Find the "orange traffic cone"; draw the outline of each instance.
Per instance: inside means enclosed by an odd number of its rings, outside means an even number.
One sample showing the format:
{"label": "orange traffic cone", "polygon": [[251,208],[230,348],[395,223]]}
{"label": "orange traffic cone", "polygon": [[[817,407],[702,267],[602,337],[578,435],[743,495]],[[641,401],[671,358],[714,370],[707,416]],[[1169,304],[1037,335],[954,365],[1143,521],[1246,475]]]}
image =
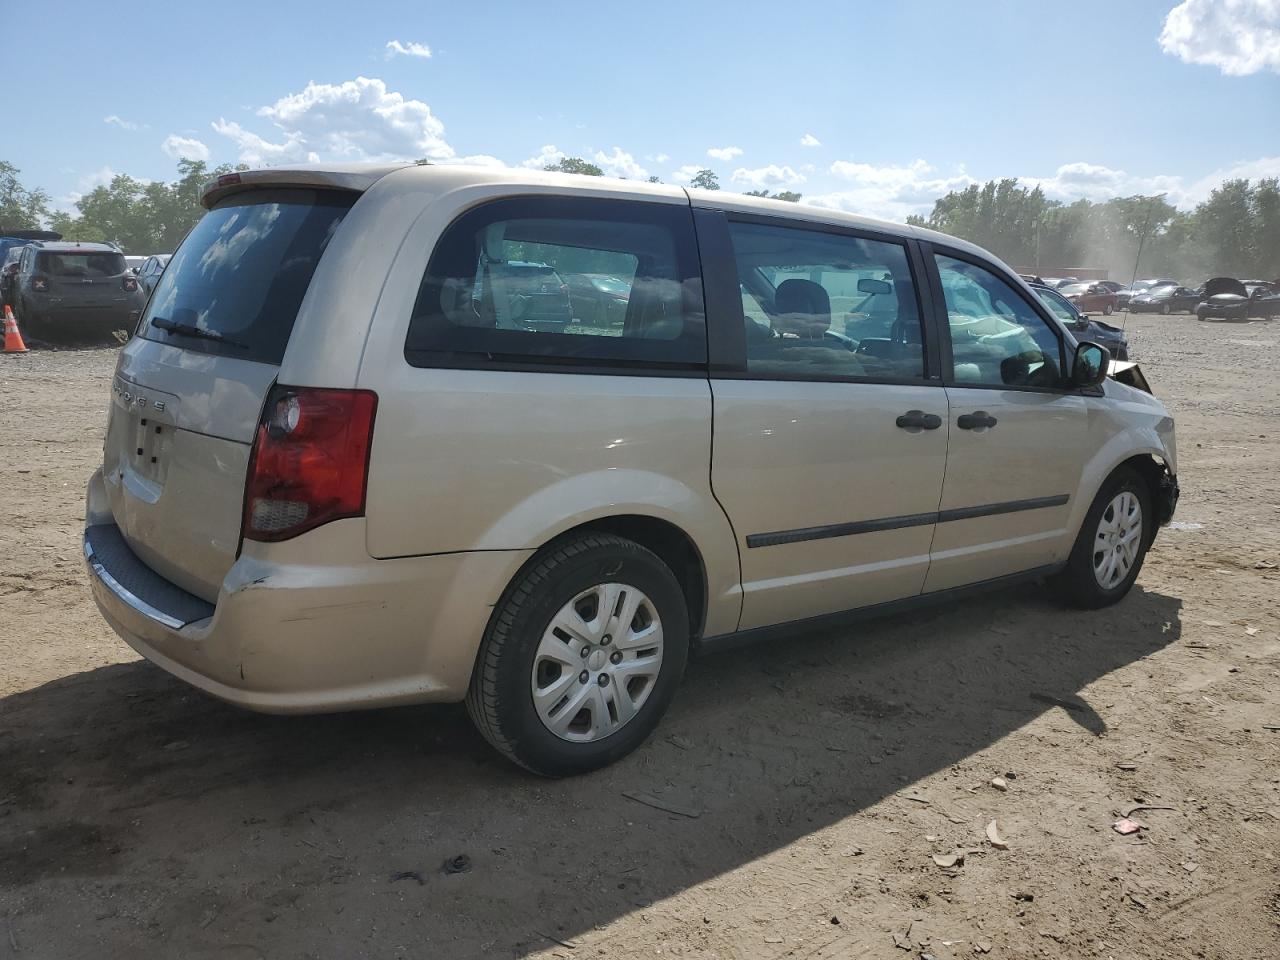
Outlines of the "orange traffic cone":
{"label": "orange traffic cone", "polygon": [[10,306],[7,303],[4,307],[4,354],[29,352],[21,336],[16,319]]}

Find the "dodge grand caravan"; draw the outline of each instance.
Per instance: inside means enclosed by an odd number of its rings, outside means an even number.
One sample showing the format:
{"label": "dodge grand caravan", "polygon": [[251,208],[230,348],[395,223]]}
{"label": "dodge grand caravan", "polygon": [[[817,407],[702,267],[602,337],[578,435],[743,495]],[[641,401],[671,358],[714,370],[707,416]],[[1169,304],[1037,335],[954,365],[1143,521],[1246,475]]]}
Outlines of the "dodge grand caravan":
{"label": "dodge grand caravan", "polygon": [[[89,481],[84,548],[94,595],[108,623],[147,659],[213,695],[258,711],[305,712],[463,699],[482,734],[507,757],[542,775],[581,773],[624,756],[647,737],[673,698],[689,653],[1028,578],[1049,578],[1073,603],[1100,608],[1125,596],[1177,498],[1173,420],[1135,369],[1119,373],[1101,346],[1075,340],[1012,270],[977,247],[936,233],[782,202],[555,174],[409,165],[257,170],[220,177],[203,194],[208,211],[173,256],[115,370],[103,464]],[[608,276],[625,286],[622,318],[577,309],[560,324],[527,324],[510,264],[545,264],[571,289],[579,277]]]}

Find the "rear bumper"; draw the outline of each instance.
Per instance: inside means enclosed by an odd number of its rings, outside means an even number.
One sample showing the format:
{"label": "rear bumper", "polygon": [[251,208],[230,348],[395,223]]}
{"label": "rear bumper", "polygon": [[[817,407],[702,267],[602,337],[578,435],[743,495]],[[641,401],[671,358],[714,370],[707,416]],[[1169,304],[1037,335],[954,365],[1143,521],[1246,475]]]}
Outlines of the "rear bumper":
{"label": "rear bumper", "polygon": [[491,609],[530,551],[496,551],[375,560],[366,554],[363,519],[340,520],[279,544],[249,544],[227,574],[214,605],[189,595],[147,568],[131,552],[113,547],[119,538],[105,504],[100,472],[90,480],[84,550],[93,597],[107,622],[137,652],[179,678],[223,700],[257,711],[280,713],[324,712],[419,702],[457,701],[465,696],[475,658]]}
{"label": "rear bumper", "polygon": [[72,306],[34,302],[30,305],[42,323],[48,327],[58,327],[74,330],[104,330],[127,329],[131,332],[136,326],[141,312],[139,308],[130,306],[90,307]]}

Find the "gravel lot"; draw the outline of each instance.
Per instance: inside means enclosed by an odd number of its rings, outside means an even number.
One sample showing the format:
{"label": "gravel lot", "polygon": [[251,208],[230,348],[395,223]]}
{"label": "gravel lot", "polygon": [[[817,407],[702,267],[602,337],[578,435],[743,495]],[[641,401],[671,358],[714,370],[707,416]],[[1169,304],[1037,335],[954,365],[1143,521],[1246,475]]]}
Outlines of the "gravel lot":
{"label": "gravel lot", "polygon": [[[1209,325],[1187,317],[1130,317],[1133,352],[1178,419],[1183,497],[1176,529],[1163,531],[1131,597],[1108,612],[1064,611],[1039,587],[694,662],[671,714],[648,745],[614,768],[570,782],[537,781],[495,757],[470,728],[459,706],[311,718],[258,717],[215,702],[138,659],[98,618],[78,559],[84,482],[100,456],[113,349],[42,351],[0,360],[0,934],[0,958],[205,957],[937,957],[1237,958],[1275,957],[1280,939],[1280,391],[1280,321]],[[1110,825],[1135,804],[1142,833],[1121,837]],[[471,869],[447,876],[441,864],[463,853]],[[999,851],[985,837],[993,819],[1009,846]],[[687,816],[629,800],[639,792]],[[932,858],[960,852],[963,862],[945,869]]]}

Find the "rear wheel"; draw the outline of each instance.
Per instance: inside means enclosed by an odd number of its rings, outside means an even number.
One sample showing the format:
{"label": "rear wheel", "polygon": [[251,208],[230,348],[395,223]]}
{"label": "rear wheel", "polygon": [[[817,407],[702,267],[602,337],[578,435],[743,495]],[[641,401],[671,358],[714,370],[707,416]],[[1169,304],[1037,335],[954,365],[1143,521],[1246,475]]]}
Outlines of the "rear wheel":
{"label": "rear wheel", "polygon": [[1104,305],[1103,311],[1104,315],[1109,316],[1113,314],[1114,308],[1112,304],[1108,303]]}
{"label": "rear wheel", "polygon": [[1165,303],[1161,305],[1160,311],[1162,315],[1167,316],[1172,312],[1169,303]]}
{"label": "rear wheel", "polygon": [[491,744],[510,759],[537,774],[556,777],[584,773],[616,761],[636,748],[653,731],[673,697],[687,661],[689,633],[687,605],[674,574],[657,556],[632,541],[606,534],[589,534],[547,547],[516,579],[495,610],[480,651],[466,702],[472,721]]}
{"label": "rear wheel", "polygon": [[1065,568],[1056,578],[1056,585],[1065,598],[1083,608],[1097,608],[1116,603],[1129,592],[1140,571],[1150,542],[1154,520],[1150,492],[1142,477],[1133,468],[1118,469],[1103,485],[1086,516]]}

